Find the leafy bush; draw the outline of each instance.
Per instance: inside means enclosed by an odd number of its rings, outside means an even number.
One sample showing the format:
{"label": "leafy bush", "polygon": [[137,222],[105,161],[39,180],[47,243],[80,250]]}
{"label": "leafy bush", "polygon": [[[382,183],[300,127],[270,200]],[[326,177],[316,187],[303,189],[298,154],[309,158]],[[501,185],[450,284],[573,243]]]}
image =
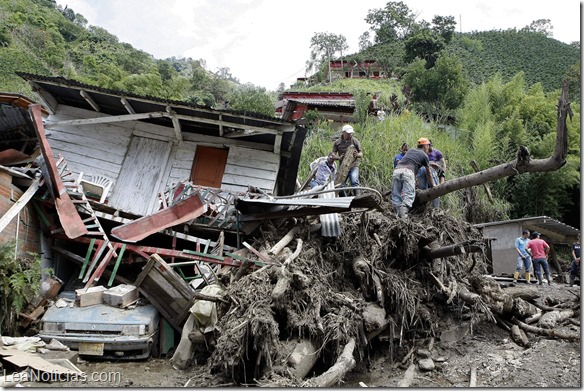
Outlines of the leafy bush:
{"label": "leafy bush", "polygon": [[20,258],[15,256],[15,242],[9,242],[0,245],[0,285],[2,289],[0,292],[0,334],[14,335],[16,330],[16,315],[23,310],[26,304],[40,292],[41,278],[41,264],[39,254],[29,254],[30,258]]}

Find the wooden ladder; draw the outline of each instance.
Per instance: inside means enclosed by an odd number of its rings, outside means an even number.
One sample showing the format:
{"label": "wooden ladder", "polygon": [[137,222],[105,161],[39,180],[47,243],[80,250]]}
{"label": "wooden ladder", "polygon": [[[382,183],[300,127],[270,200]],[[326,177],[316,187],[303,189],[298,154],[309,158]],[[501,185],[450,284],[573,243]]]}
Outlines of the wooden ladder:
{"label": "wooden ladder", "polygon": [[[83,190],[82,186],[69,169],[64,157],[60,155],[57,161],[57,167],[64,186],[68,194],[75,206],[78,213],[89,215],[89,217],[82,220],[88,232],[84,235],[98,239],[101,239],[91,258],[91,254],[94,249],[95,240],[91,240],[79,277],[82,281],[86,283],[85,288],[91,286],[94,282],[99,280],[109,262],[113,257],[117,257],[116,247],[110,241]],[[107,247],[107,251],[104,257],[103,255]]]}

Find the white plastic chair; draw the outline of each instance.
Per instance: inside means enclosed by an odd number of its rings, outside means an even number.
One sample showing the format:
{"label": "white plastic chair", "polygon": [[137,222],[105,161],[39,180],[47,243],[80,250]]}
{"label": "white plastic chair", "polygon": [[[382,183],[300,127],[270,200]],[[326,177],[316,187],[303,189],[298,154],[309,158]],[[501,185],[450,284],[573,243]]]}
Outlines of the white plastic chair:
{"label": "white plastic chair", "polygon": [[110,189],[113,183],[111,179],[104,176],[96,175],[86,175],[87,179],[84,178],[84,173],[80,172],[78,180],[79,185],[81,186],[85,194],[90,193],[99,197],[100,197],[99,202],[104,203],[107,198]]}

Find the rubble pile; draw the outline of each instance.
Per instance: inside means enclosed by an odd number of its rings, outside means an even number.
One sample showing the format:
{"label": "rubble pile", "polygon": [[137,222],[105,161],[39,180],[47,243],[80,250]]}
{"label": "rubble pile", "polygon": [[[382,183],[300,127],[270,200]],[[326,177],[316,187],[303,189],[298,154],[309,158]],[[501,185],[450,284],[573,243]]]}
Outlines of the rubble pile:
{"label": "rubble pile", "polygon": [[[343,235],[336,239],[323,238],[311,232],[309,220],[297,222],[301,227],[294,242],[271,258],[281,266],[267,266],[251,272],[227,286],[225,297],[229,298],[229,304],[221,306],[216,343],[208,361],[209,370],[239,384],[257,383],[264,386],[310,385],[303,377],[309,373],[319,374],[332,366],[350,342],[355,341],[353,356],[359,363],[367,361],[372,349],[372,339],[381,334],[389,336],[391,358],[399,363],[417,339],[435,336],[436,319],[448,311],[458,311],[460,307],[452,305],[452,299],[437,290],[433,276],[446,284],[471,287],[467,276],[484,272],[486,266],[484,254],[476,253],[431,260],[423,256],[426,246],[433,243],[442,247],[479,239],[480,235],[474,228],[437,210],[406,220],[398,220],[386,207],[382,211],[348,215],[344,221]],[[291,224],[277,228],[270,224],[263,228],[253,246],[265,254],[295,225]],[[313,367],[299,372],[290,358],[298,345],[306,341],[313,347]],[[475,320],[482,319],[478,311],[486,309],[485,305],[466,309],[476,312]]]}

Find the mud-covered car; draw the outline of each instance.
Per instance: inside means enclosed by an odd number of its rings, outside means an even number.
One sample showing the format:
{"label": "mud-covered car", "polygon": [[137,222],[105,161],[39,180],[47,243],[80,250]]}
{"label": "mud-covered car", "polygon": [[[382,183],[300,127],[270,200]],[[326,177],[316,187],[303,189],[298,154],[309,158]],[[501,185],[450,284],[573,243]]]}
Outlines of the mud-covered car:
{"label": "mud-covered car", "polygon": [[[72,349],[78,351],[80,355],[91,356],[97,356],[110,359],[145,359],[157,350],[158,338],[159,314],[155,307],[150,304],[137,306],[130,309],[123,309],[101,304],[86,307],[68,306],[60,308],[54,305],[49,308],[41,319],[41,330],[38,335],[46,342],[55,339]],[[69,292],[65,292],[61,297],[67,297]]]}

